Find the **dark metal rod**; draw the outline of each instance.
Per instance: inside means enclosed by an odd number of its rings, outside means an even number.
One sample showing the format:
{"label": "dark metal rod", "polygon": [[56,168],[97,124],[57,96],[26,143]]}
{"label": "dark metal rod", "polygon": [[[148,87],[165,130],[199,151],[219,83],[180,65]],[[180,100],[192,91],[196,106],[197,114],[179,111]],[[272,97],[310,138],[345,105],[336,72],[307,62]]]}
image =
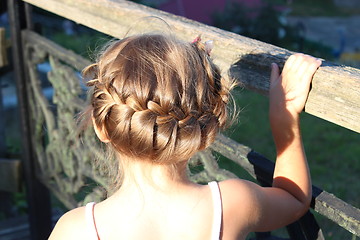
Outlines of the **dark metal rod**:
{"label": "dark metal rod", "polygon": [[26,190],[31,239],[38,240],[47,239],[52,228],[51,217],[51,208],[49,190],[38,180],[36,173],[36,161],[32,146],[32,140],[30,128],[31,126],[31,115],[27,99],[27,83],[26,79],[27,75],[25,66],[21,35],[21,30],[26,28],[25,5],[21,0],[8,0],[8,11],[12,44],[12,50],[14,71],[17,91],[18,105],[21,125],[22,139],[22,157]]}
{"label": "dark metal rod", "polygon": [[32,14],[33,16],[32,12],[33,6],[29,4],[26,4],[25,2],[25,12],[26,24],[26,28],[29,30],[33,30],[34,26],[33,27]]}
{"label": "dark metal rod", "polygon": [[[5,134],[5,110],[3,106],[3,100],[2,89],[4,88],[2,74],[2,72],[0,72],[0,157],[5,157],[6,153],[6,146],[5,139],[6,141]],[[4,44],[5,52],[4,50],[5,54],[7,51],[6,46],[6,42],[5,29],[1,29],[0,34],[0,36],[2,44]],[[6,66],[2,66],[0,69],[4,68]],[[6,74],[4,73],[3,73],[4,76]]]}
{"label": "dark metal rod", "polygon": [[5,110],[3,106],[3,104],[2,97],[3,99],[2,92],[2,87],[3,89],[2,83],[2,79],[0,79],[0,157],[5,157],[6,153],[6,146],[5,139],[6,141],[5,134]]}

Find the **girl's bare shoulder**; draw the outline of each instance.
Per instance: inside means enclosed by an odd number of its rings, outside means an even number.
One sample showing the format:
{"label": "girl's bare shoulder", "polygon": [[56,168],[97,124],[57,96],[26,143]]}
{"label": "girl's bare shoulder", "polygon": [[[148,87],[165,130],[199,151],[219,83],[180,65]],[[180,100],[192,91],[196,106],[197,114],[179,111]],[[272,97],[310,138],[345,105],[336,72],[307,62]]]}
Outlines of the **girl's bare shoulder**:
{"label": "girl's bare shoulder", "polygon": [[84,239],[87,233],[86,226],[85,211],[85,207],[80,207],[69,211],[62,216],[58,221],[55,226],[48,240],[65,239],[69,240],[74,239]]}
{"label": "girl's bare shoulder", "polygon": [[256,219],[259,215],[258,197],[259,186],[252,182],[240,179],[229,179],[219,183],[221,193],[223,208],[223,223],[227,226],[229,231],[233,234],[239,233],[243,234],[247,234],[252,224]]}
{"label": "girl's bare shoulder", "polygon": [[253,196],[256,192],[256,191],[259,186],[256,184],[252,182],[246,180],[240,179],[230,179],[223,181],[219,182],[219,186],[221,191],[221,194],[225,201],[229,202],[233,201],[238,203],[239,200],[251,200],[251,198],[255,197]]}

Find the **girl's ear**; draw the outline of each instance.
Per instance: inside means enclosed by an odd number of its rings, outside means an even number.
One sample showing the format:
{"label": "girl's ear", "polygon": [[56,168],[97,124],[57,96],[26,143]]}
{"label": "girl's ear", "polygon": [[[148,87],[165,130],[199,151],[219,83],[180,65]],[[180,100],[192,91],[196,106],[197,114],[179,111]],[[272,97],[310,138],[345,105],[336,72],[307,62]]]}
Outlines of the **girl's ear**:
{"label": "girl's ear", "polygon": [[94,116],[93,118],[92,116],[92,121],[95,132],[100,141],[105,142],[103,143],[107,143],[110,142],[109,137],[108,139],[106,132],[105,134],[104,129],[99,127],[95,122]]}

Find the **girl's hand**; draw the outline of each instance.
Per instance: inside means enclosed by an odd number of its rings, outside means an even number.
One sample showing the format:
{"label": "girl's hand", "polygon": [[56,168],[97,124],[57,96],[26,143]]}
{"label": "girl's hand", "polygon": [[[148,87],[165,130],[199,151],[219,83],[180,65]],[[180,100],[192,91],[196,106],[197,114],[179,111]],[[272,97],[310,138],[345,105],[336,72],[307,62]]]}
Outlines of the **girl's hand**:
{"label": "girl's hand", "polygon": [[269,94],[270,100],[270,116],[274,114],[277,118],[285,116],[289,114],[294,117],[300,113],[304,108],[310,87],[310,85],[313,75],[321,64],[321,60],[315,58],[304,54],[298,53],[289,57],[280,76],[277,64],[272,64],[272,68],[270,82],[270,90]]}

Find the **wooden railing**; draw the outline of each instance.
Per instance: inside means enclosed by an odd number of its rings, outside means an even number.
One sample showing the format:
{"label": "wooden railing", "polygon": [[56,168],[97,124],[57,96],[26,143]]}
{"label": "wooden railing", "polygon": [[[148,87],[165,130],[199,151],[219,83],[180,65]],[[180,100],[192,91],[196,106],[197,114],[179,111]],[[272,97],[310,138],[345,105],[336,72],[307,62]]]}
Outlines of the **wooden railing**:
{"label": "wooden railing", "polygon": [[[290,51],[219,29],[154,9],[126,1],[92,0],[25,0],[29,3],[114,37],[123,38],[128,32],[133,33],[146,32],[150,30],[161,30],[167,25],[156,26],[162,22],[155,18],[160,18],[169,25],[168,31],[185,40],[193,39],[196,35],[201,34],[204,39],[210,39],[214,41],[216,46],[212,53],[217,64],[226,73],[230,68],[235,76],[242,74],[240,79],[247,87],[259,92],[266,94],[269,86],[269,67],[272,62],[282,64],[285,58],[290,55]],[[360,103],[359,99],[360,89],[360,70],[349,67],[338,66],[326,61],[314,77],[312,88],[306,107],[306,112],[358,132],[360,131]]]}
{"label": "wooden railing", "polygon": [[[62,133],[53,111],[49,110],[49,102],[42,96],[38,85],[35,65],[48,60],[54,70],[49,75],[49,79],[57,79],[53,82],[54,92],[62,89],[56,81],[65,78],[75,89],[79,89],[78,78],[70,72],[79,70],[90,62],[60,47],[31,31],[31,5],[41,8],[114,37],[121,38],[129,34],[157,31],[166,31],[185,40],[190,40],[201,33],[203,39],[215,41],[213,57],[224,73],[229,73],[250,89],[266,95],[269,87],[268,77],[270,72],[270,62],[277,62],[281,67],[291,53],[290,51],[183,18],[130,2],[124,1],[96,0],[25,0],[28,4],[23,8],[23,2],[8,0],[9,14],[12,20],[13,54],[18,62],[16,72],[18,91],[23,122],[22,126],[25,142],[24,166],[28,182],[35,177],[39,182],[27,183],[30,192],[29,203],[31,208],[30,215],[35,216],[32,224],[34,236],[44,227],[38,217],[48,218],[48,215],[39,216],[38,212],[44,205],[44,198],[39,202],[37,193],[43,191],[42,184],[48,187],[70,209],[80,203],[69,196],[82,188],[88,178],[105,187],[107,183],[89,163],[89,156],[85,154],[80,156],[68,149],[68,155],[76,159],[85,159],[80,164],[83,168],[83,178],[77,176],[76,166],[70,164],[72,159],[61,159],[60,153],[51,152],[51,144],[59,144],[59,140],[69,141],[61,138],[69,132]],[[360,70],[325,62],[314,77],[310,94],[305,108],[306,112],[360,133]],[[271,186],[274,163],[252,150],[224,136],[220,135],[210,149],[197,155],[195,161],[202,161],[205,170],[191,177],[195,181],[220,180],[235,176],[230,172],[220,169],[212,158],[211,151],[217,152],[241,166],[264,186]],[[318,213],[330,219],[356,236],[360,236],[360,210],[316,187],[313,187],[313,202],[311,207]],[[308,212],[302,219],[288,227],[289,236],[293,239],[323,239],[322,233],[312,214]],[[87,200],[101,197],[103,193],[97,188],[86,197]],[[67,113],[74,113],[80,109],[81,101],[68,107]],[[40,131],[43,125],[47,125],[49,143],[44,143],[44,133]],[[70,181],[66,188],[60,189],[54,185],[59,181]],[[56,176],[56,164],[65,164],[60,173],[67,177]],[[62,98],[52,99],[58,107],[64,105]],[[66,194],[66,199],[62,195],[70,184],[73,188],[71,194]],[[40,164],[40,171],[35,170],[34,163]],[[73,145],[76,150],[84,149],[77,145]],[[69,179],[77,179],[75,185]],[[81,93],[76,91],[70,98]],[[33,123],[42,118],[40,123]],[[90,146],[93,142],[84,143]],[[31,113],[37,113],[31,117]]]}

